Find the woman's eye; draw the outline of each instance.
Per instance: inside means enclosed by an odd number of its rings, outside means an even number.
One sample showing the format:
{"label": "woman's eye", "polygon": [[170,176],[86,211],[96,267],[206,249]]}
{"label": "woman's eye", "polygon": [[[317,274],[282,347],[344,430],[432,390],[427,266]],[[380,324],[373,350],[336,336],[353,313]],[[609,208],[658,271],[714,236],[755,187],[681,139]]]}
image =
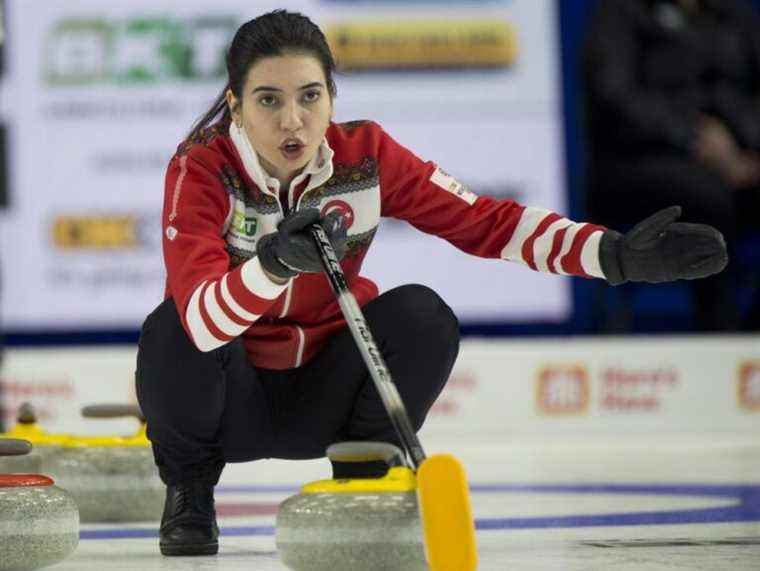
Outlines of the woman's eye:
{"label": "woman's eye", "polygon": [[315,90],[313,91],[307,91],[304,95],[304,101],[309,102],[313,102],[317,101],[320,97],[320,92]]}
{"label": "woman's eye", "polygon": [[267,107],[275,105],[277,101],[276,97],[272,95],[265,95],[259,98],[259,103],[264,106],[268,106]]}

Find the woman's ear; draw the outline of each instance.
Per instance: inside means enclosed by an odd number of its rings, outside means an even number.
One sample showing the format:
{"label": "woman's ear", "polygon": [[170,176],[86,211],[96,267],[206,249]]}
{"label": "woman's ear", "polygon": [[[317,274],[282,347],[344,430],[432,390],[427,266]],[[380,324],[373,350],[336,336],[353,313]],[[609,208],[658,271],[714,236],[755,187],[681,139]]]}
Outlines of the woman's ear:
{"label": "woman's ear", "polygon": [[238,128],[242,127],[242,116],[240,110],[240,102],[230,89],[228,89],[225,94],[226,101],[232,118]]}

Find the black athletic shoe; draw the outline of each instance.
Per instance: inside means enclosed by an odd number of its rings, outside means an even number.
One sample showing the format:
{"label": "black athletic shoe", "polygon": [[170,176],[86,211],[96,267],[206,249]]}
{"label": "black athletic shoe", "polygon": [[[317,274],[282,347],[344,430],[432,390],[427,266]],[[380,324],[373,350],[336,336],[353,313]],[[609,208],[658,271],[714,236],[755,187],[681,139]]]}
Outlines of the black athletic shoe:
{"label": "black athletic shoe", "polygon": [[163,555],[170,556],[213,555],[218,553],[218,530],[214,506],[213,485],[200,481],[191,481],[167,487],[165,504],[160,529],[160,550]]}

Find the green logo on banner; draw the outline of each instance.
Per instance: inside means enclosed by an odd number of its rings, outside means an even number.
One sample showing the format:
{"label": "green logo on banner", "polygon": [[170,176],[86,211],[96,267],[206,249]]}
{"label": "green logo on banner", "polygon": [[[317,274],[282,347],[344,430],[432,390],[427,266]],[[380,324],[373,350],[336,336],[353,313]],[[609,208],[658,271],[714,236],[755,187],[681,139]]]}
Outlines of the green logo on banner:
{"label": "green logo on banner", "polygon": [[44,76],[46,83],[53,85],[79,85],[97,83],[136,84],[155,84],[169,81],[184,80],[197,81],[216,80],[225,76],[225,50],[237,26],[237,18],[230,16],[220,16],[183,20],[166,17],[138,17],[122,21],[113,21],[102,19],[66,19],[56,22],[47,34],[45,47]]}

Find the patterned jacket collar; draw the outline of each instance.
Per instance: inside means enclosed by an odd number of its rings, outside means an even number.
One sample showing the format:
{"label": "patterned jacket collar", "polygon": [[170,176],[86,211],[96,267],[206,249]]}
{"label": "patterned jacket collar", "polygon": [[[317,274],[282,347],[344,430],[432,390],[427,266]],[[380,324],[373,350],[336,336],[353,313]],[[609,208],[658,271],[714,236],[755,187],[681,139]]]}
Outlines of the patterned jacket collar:
{"label": "patterned jacket collar", "polygon": [[[231,139],[248,175],[262,192],[277,197],[279,192],[280,184],[276,178],[270,176],[261,165],[257,154],[253,148],[243,128],[238,127],[234,122],[230,122],[229,133]],[[329,145],[325,137],[321,143],[316,154],[305,167],[301,173],[291,182],[290,189],[296,188],[307,177],[311,177],[304,193],[323,184],[333,175],[333,160],[334,152]]]}

